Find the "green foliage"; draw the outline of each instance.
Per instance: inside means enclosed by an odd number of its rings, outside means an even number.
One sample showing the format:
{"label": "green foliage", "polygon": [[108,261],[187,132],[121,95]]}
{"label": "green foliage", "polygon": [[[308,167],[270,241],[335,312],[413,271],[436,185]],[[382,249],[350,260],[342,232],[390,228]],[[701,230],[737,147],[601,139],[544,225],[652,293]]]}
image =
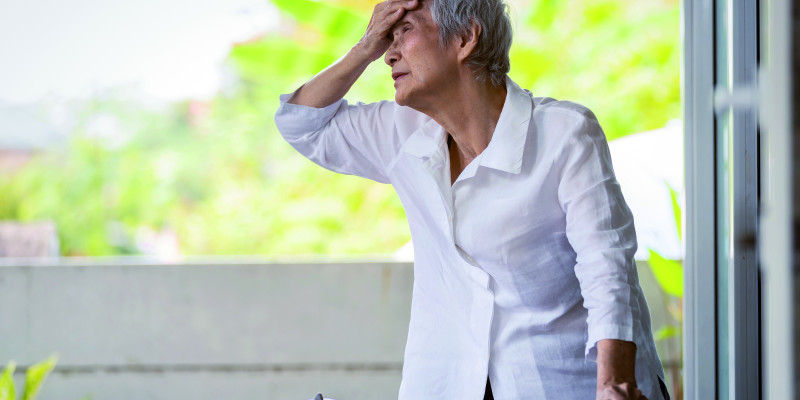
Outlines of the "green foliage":
{"label": "green foliage", "polygon": [[[138,253],[137,236],[145,228],[176,233],[182,253],[190,255],[274,254],[363,254],[392,252],[410,240],[403,209],[391,187],[326,171],[306,161],[281,139],[272,121],[280,93],[288,93],[344,54],[362,36],[375,1],[368,0],[272,0],[284,19],[281,28],[259,39],[232,47],[227,62],[238,82],[208,103],[186,102],[155,108],[134,103],[112,93],[85,104],[68,148],[40,155],[15,176],[0,175],[0,219],[27,221],[47,219],[56,221],[63,255],[113,255]],[[680,115],[678,9],[677,0],[634,2],[622,0],[538,0],[511,4],[527,4],[514,11],[515,33],[511,56],[511,78],[537,95],[581,102],[594,110],[610,139],[661,126]],[[370,66],[348,95],[348,99],[370,102],[394,97],[389,68],[380,60]],[[94,122],[100,117],[116,121],[123,141],[98,138]]]}
{"label": "green foliage", "polygon": [[399,201],[390,186],[370,183],[360,178],[338,175],[320,168],[299,156],[275,132],[264,128],[272,123],[272,114],[263,112],[262,105],[239,97],[220,97],[210,105],[211,113],[197,124],[187,119],[187,103],[156,112],[131,107],[127,104],[107,101],[94,106],[96,113],[105,113],[121,120],[135,120],[141,127],[124,146],[112,148],[86,137],[83,129],[79,129],[66,157],[55,153],[40,157],[12,179],[0,179],[0,190],[24,201],[5,202],[0,219],[32,220],[53,219],[57,223],[63,253],[70,255],[107,255],[136,253],[136,231],[143,226],[177,232],[182,251],[187,254],[365,254],[383,252],[398,248],[408,241],[407,224]]}
{"label": "green foliage", "polygon": [[[668,294],[681,298],[683,294],[683,269],[681,261],[671,260],[665,258],[655,251],[651,249],[649,252],[649,258],[648,262],[661,288]],[[673,209],[673,214],[676,225],[679,241],[682,240],[681,230],[682,210],[678,199],[680,195],[671,186],[667,185],[669,190]]]}
{"label": "green foliage", "polygon": [[22,400],[34,400],[38,394],[45,379],[55,366],[57,359],[54,355],[45,360],[32,366],[27,370],[26,375],[25,389],[23,395]]}
{"label": "green foliage", "polygon": [[12,361],[10,361],[4,370],[0,378],[0,400],[16,400],[15,385],[13,379],[13,375],[16,368],[16,364]]}
{"label": "green foliage", "polygon": [[[54,355],[39,363],[33,365],[27,369],[24,390],[22,394],[21,400],[33,400],[37,397],[46,378],[54,368],[58,358]],[[12,361],[6,367],[0,377],[0,400],[16,400],[15,386],[13,379],[13,375],[17,365]]]}
{"label": "green foliage", "polygon": [[615,0],[584,0],[580,1],[538,0],[526,9],[519,10],[511,56],[511,77],[523,87],[530,88],[535,96],[546,96],[583,103],[594,111],[610,140],[634,133],[661,127],[669,120],[680,117],[679,63],[680,59],[679,34],[679,9],[677,1],[634,2]]}
{"label": "green foliage", "polygon": [[[665,310],[676,320],[676,325],[667,325],[658,330],[655,335],[655,340],[662,341],[667,340],[666,347],[668,356],[673,360],[682,360],[682,333],[683,310],[682,306],[683,284],[683,270],[681,261],[667,259],[651,249],[648,262],[655,277],[663,292],[671,296],[663,296],[663,302]],[[668,185],[678,237],[681,241],[681,230],[682,211],[680,205],[678,192]],[[670,380],[673,393],[682,393],[681,386],[680,369],[673,364],[664,370],[673,378]],[[670,343],[672,338],[679,338],[677,346]]]}
{"label": "green foliage", "polygon": [[680,328],[672,325],[668,325],[661,328],[655,335],[655,340],[665,340],[670,338],[679,336],[681,333]]}
{"label": "green foliage", "polygon": [[335,3],[306,0],[272,0],[272,3],[282,11],[295,19],[306,31],[310,30],[316,33],[317,40],[313,43],[315,47],[324,49],[338,58],[352,46],[363,34],[369,18],[350,9],[336,5]]}
{"label": "green foliage", "polygon": [[675,220],[679,241],[682,241],[682,212],[681,207],[679,201],[679,194],[675,189],[668,185],[670,193],[671,201],[673,209],[673,213]]}
{"label": "green foliage", "polygon": [[653,250],[650,250],[650,257],[648,262],[659,284],[664,291],[669,294],[678,297],[682,297],[683,293],[683,270],[680,262],[673,260],[666,259]]}

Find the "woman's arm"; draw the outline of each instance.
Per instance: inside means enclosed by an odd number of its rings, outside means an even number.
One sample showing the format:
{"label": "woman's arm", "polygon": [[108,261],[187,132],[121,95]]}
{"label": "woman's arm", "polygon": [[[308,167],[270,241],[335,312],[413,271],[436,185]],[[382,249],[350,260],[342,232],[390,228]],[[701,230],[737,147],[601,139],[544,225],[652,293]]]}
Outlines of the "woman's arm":
{"label": "woman's arm", "polygon": [[631,300],[637,280],[634,257],[637,247],[633,217],[625,202],[615,177],[605,136],[594,114],[581,106],[565,104],[562,110],[565,116],[563,153],[560,158],[562,168],[558,196],[566,216],[567,227],[566,234],[576,253],[575,274],[579,281],[587,310],[588,338],[586,356],[597,363],[597,400],[636,400],[645,398],[637,388],[635,369],[637,346],[634,342],[641,312],[637,303]]}
{"label": "woman's arm", "polygon": [[275,114],[276,126],[286,141],[307,158],[321,166],[336,172],[360,176],[383,183],[390,183],[386,168],[396,155],[402,141],[395,119],[398,106],[394,103],[385,101],[368,104],[348,105],[343,97],[369,64],[383,54],[391,43],[389,33],[394,23],[409,9],[418,7],[418,0],[407,1],[389,0],[377,5],[363,38],[345,56],[313,78],[291,95],[281,95],[281,102]]}
{"label": "woman's arm", "polygon": [[346,55],[311,79],[294,93],[288,103],[320,108],[326,107],[343,98],[350,88],[361,75],[370,63],[381,57],[392,43],[390,36],[392,26],[402,18],[406,11],[416,8],[418,4],[418,0],[388,0],[376,5],[364,36]]}
{"label": "woman's arm", "polygon": [[597,341],[597,400],[630,400],[646,399],[637,387],[635,376],[636,345],[632,342],[610,339]]}

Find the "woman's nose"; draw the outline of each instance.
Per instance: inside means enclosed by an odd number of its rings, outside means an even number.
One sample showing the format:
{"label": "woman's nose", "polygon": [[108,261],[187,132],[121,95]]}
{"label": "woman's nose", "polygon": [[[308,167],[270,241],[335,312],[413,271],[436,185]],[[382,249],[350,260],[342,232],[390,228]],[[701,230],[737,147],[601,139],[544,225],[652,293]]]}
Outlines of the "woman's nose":
{"label": "woman's nose", "polygon": [[385,54],[384,60],[387,65],[391,66],[399,60],[400,56],[399,52],[397,50],[396,42],[393,41],[387,50]]}

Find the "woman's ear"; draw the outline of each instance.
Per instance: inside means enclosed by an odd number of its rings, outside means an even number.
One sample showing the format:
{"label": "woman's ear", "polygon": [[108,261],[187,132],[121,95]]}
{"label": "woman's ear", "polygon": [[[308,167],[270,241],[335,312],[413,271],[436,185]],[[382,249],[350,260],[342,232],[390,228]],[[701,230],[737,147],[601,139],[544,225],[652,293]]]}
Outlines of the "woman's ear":
{"label": "woman's ear", "polygon": [[482,29],[480,25],[472,18],[469,28],[459,36],[458,57],[459,62],[464,61],[473,51],[477,45]]}

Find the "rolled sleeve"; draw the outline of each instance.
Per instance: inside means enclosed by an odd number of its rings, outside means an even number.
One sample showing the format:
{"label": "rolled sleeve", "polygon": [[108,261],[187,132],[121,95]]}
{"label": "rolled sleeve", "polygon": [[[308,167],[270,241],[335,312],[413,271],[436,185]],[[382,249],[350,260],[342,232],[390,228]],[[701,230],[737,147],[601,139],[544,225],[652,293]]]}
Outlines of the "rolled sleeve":
{"label": "rolled sleeve", "polygon": [[280,104],[275,115],[276,126],[286,141],[304,156],[322,167],[340,173],[360,176],[383,183],[390,183],[386,168],[396,154],[399,147],[394,120],[395,103],[389,102],[349,105],[346,100],[340,100],[323,108],[319,108],[287,103],[292,94],[280,95]]}
{"label": "rolled sleeve", "polygon": [[618,183],[615,178],[605,135],[593,114],[588,109],[580,113],[576,112],[565,141],[562,171],[558,192],[559,201],[566,216],[566,235],[577,255],[575,273],[579,281],[585,307],[588,311],[588,338],[585,351],[587,359],[594,361],[597,355],[596,345],[599,340],[608,339],[634,341],[633,327],[639,313],[635,308],[632,301],[633,286],[637,281],[633,256],[637,247],[633,217],[623,197]]}
{"label": "rolled sleeve", "polygon": [[293,94],[284,94],[280,96],[280,104],[275,116],[275,122],[284,138],[287,140],[299,139],[309,132],[320,130],[329,122],[345,100],[341,99],[323,108],[316,108],[302,105],[287,103]]}

